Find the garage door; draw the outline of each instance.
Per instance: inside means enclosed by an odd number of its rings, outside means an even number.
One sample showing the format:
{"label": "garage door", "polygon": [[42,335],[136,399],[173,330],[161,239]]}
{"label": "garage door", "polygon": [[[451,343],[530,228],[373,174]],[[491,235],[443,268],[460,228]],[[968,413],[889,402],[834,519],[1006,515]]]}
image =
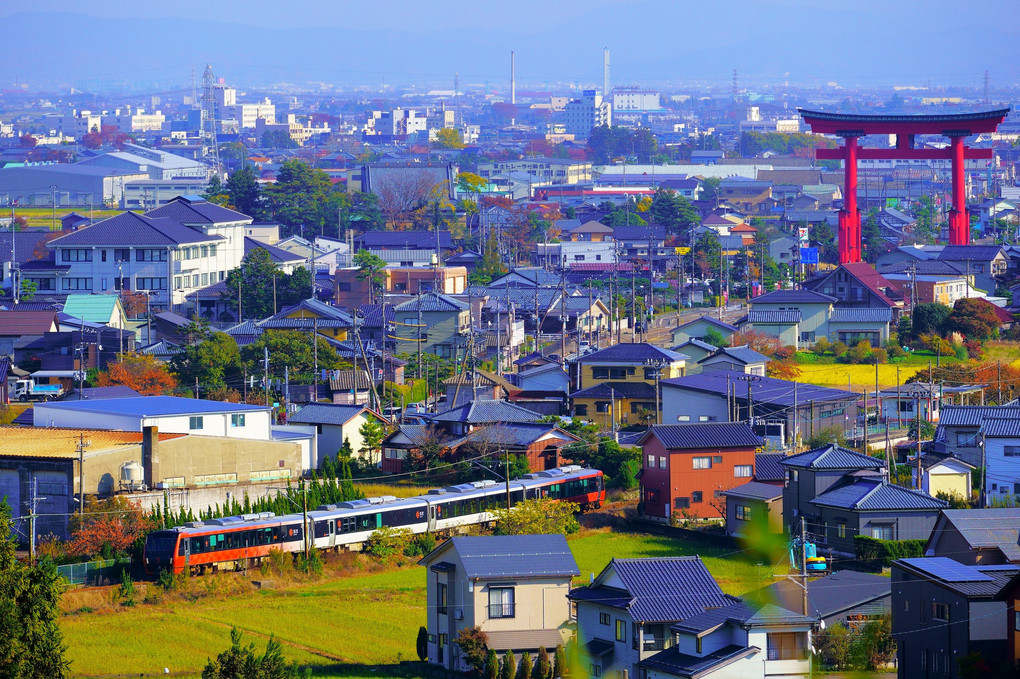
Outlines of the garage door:
{"label": "garage door", "polygon": [[37,500],[36,509],[38,515],[36,532],[38,537],[55,536],[66,540],[67,532],[70,492],[68,480],[66,473],[49,471],[39,471],[32,475],[35,495]]}

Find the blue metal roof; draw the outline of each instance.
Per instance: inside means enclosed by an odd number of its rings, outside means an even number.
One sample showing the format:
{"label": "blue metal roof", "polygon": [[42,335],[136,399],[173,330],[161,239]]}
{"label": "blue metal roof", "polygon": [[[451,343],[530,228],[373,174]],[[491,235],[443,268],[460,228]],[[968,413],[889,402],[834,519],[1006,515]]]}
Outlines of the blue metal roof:
{"label": "blue metal roof", "polygon": [[892,308],[856,308],[834,307],[829,318],[830,323],[834,322],[845,323],[887,323],[892,321]]}
{"label": "blue metal roof", "polygon": [[776,481],[783,481],[786,475],[785,470],[780,463],[786,456],[781,453],[760,453],[755,455],[754,480],[759,482]]}
{"label": "blue metal roof", "polygon": [[836,298],[831,296],[804,289],[795,289],[793,290],[779,290],[768,292],[753,298],[750,301],[751,305],[762,303],[770,304],[777,303],[785,304],[792,303],[809,303],[822,304],[836,302]]}
{"label": "blue metal roof", "polygon": [[910,566],[944,582],[991,582],[994,578],[982,572],[975,566],[966,565],[947,557],[922,557],[918,558],[908,558],[900,559],[900,562]]}
{"label": "blue metal roof", "polygon": [[616,361],[638,362],[649,361],[667,361],[671,362],[685,360],[688,356],[648,343],[619,343],[596,352],[579,359],[579,363],[585,364],[600,363],[610,363]]}
{"label": "blue metal roof", "polygon": [[938,510],[949,506],[948,502],[934,498],[922,492],[871,479],[861,479],[852,484],[835,488],[816,497],[809,502],[816,505],[862,511],[897,510]]}
{"label": "blue metal roof", "polygon": [[193,415],[247,411],[265,411],[270,409],[262,406],[168,396],[149,396],[144,398],[117,398],[92,401],[79,401],[53,402],[45,404],[45,408],[94,412],[98,414],[123,415],[142,417],[150,417],[174,415]]}
{"label": "blue metal roof", "polygon": [[988,418],[983,421],[981,431],[985,437],[1002,438],[1013,438],[1020,437],[1020,419],[1012,419]]}
{"label": "blue metal roof", "polygon": [[737,497],[762,500],[770,500],[782,496],[783,492],[782,486],[775,485],[752,481],[729,489],[722,492],[723,495]]}
{"label": "blue metal roof", "polygon": [[452,548],[460,557],[467,578],[538,577],[579,575],[579,569],[563,534],[546,535],[494,536],[457,536],[446,542],[420,561],[426,564],[448,548]]}
{"label": "blue metal roof", "polygon": [[754,324],[792,324],[801,322],[801,312],[799,309],[778,311],[779,310],[752,310],[748,311],[747,322]]}
{"label": "blue metal roof", "polygon": [[534,412],[506,401],[488,400],[477,400],[435,415],[432,420],[439,422],[487,423],[506,422],[536,422],[543,417]]}
{"label": "blue metal roof", "polygon": [[964,406],[947,404],[942,407],[939,419],[939,428],[946,426],[981,426],[986,418],[1020,419],[1020,407],[1016,406]]}
{"label": "blue metal roof", "polygon": [[[797,406],[805,407],[808,402],[855,401],[860,398],[860,394],[803,383],[796,383],[781,379],[755,376],[750,382],[752,399],[755,404],[789,407]],[[663,380],[659,384],[665,388],[678,388],[723,396],[727,395],[734,380],[748,377],[743,372],[723,370]],[[739,403],[746,403],[747,387],[741,382],[736,390],[736,397]]]}
{"label": "blue metal roof", "polygon": [[812,469],[852,470],[863,469],[880,469],[884,467],[884,463],[878,459],[832,444],[794,455],[784,457],[778,462],[785,467]]}
{"label": "blue metal roof", "polygon": [[658,438],[667,449],[684,449],[756,447],[761,446],[763,442],[748,424],[743,422],[733,422],[731,423],[700,423],[671,425],[653,425],[638,442],[643,443],[650,435]]}
{"label": "blue metal roof", "polygon": [[363,405],[353,405],[326,403],[310,403],[303,407],[296,413],[288,418],[288,422],[304,424],[324,424],[341,426],[369,408]]}

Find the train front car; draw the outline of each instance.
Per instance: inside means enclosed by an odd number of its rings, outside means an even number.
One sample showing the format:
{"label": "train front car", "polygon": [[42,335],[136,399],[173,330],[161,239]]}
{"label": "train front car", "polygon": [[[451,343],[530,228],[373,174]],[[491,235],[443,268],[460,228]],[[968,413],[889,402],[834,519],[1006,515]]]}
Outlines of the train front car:
{"label": "train front car", "polygon": [[576,503],[582,511],[599,508],[605,499],[604,475],[600,470],[581,467],[577,464],[526,474],[519,482],[526,487],[527,498],[548,498]]}
{"label": "train front car", "polygon": [[146,538],[143,557],[146,573],[154,576],[165,570],[176,572],[180,571],[175,563],[181,532],[177,530],[161,530],[150,533]]}

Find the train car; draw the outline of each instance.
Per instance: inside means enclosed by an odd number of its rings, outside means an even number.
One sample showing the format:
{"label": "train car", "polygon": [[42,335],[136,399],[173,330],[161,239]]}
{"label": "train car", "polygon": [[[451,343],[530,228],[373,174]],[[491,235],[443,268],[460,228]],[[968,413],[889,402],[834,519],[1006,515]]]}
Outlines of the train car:
{"label": "train car", "polygon": [[264,558],[274,549],[289,552],[303,551],[306,530],[313,549],[334,549],[364,543],[374,531],[384,527],[405,528],[414,533],[454,531],[468,525],[488,523],[496,519],[493,510],[506,507],[508,490],[510,504],[515,505],[525,499],[550,498],[578,503],[582,509],[598,508],[606,497],[602,471],[572,465],[529,474],[508,484],[487,480],[429,490],[427,494],[410,498],[376,497],[320,506],[308,512],[306,526],[301,513],[279,516],[269,513],[242,515],[189,523],[181,527],[153,532],[147,537],[144,558],[146,570],[152,575],[164,570],[198,572]]}

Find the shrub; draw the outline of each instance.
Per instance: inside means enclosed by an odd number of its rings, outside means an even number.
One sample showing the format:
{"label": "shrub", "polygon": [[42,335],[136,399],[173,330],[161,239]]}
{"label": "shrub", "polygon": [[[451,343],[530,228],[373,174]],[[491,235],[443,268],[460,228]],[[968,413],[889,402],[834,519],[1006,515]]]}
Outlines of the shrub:
{"label": "shrub", "polygon": [[404,556],[423,556],[431,552],[436,546],[437,542],[435,536],[429,533],[422,533],[414,535],[408,546],[404,551]]}
{"label": "shrub", "polygon": [[831,349],[835,357],[841,358],[847,354],[848,348],[846,344],[841,341],[837,341],[831,345]]}
{"label": "shrub", "polygon": [[857,534],[854,538],[855,549],[858,559],[862,561],[878,561],[887,566],[897,559],[923,556],[923,553],[927,540],[923,539],[897,540],[883,540]]}
{"label": "shrub", "polygon": [[829,351],[831,347],[830,343],[826,337],[822,336],[823,337],[819,337],[812,349],[815,354],[820,356],[823,355]]}
{"label": "shrub", "polygon": [[573,514],[578,511],[578,505],[547,498],[525,500],[510,509],[493,509],[496,520],[496,533],[503,535],[547,534],[571,534],[579,531],[579,525]]}
{"label": "shrub", "polygon": [[970,509],[970,503],[964,497],[959,494],[946,491],[938,491],[935,498],[943,500],[949,503],[949,508],[954,509]]}
{"label": "shrub", "polygon": [[489,649],[486,658],[486,664],[484,670],[484,675],[485,679],[499,679],[500,667],[498,655],[494,649]]}
{"label": "shrub", "polygon": [[839,670],[850,669],[851,665],[853,638],[846,627],[839,622],[817,633],[817,643],[821,662],[827,667]]}
{"label": "shrub", "polygon": [[842,427],[837,427],[833,427],[816,430],[814,434],[807,439],[807,444],[811,449],[829,445],[834,443],[841,446],[846,445],[846,439],[845,432]]}
{"label": "shrub", "polygon": [[789,345],[778,348],[772,356],[773,359],[784,360],[792,359],[796,353],[795,347]]}
{"label": "shrub", "polygon": [[953,353],[955,357],[959,360],[964,361],[968,359],[968,352],[966,348],[962,344],[953,348]]}
{"label": "shrub", "polygon": [[263,560],[260,566],[260,571],[265,575],[272,573],[279,575],[289,572],[293,569],[293,557],[289,554],[279,549],[271,549]]}
{"label": "shrub", "polygon": [[302,552],[298,557],[298,569],[309,575],[313,575],[318,576],[322,575],[324,568],[324,564],[319,550],[314,548],[310,548],[307,558]]}
{"label": "shrub", "polygon": [[558,645],[555,650],[554,654],[553,675],[553,679],[561,679],[566,676],[568,672],[567,667],[565,650],[563,645]]}
{"label": "shrub", "polygon": [[638,484],[636,475],[639,467],[638,463],[633,460],[626,460],[620,467],[619,473],[616,478],[616,487],[622,490],[630,490],[636,488]]}
{"label": "shrub", "polygon": [[531,675],[532,679],[550,679],[552,668],[550,661],[549,654],[544,646],[539,648],[537,658]]}
{"label": "shrub", "polygon": [[516,679],[531,679],[532,669],[532,663],[529,652],[525,651],[522,655],[516,675]]}
{"label": "shrub", "polygon": [[907,353],[898,343],[888,342],[886,351],[889,359],[897,359],[905,357]]}
{"label": "shrub", "polygon": [[416,639],[416,651],[420,661],[425,661],[428,656],[428,648],[427,644],[428,640],[428,634],[426,626],[420,626]]}
{"label": "shrub", "polygon": [[887,350],[882,348],[875,348],[867,358],[867,363],[872,364],[883,364],[887,363],[889,358]]}
{"label": "shrub", "polygon": [[371,534],[365,544],[365,552],[379,559],[386,559],[396,554],[402,554],[408,546],[412,538],[411,530],[404,528],[383,527],[378,529]]}
{"label": "shrub", "polygon": [[852,364],[860,364],[865,362],[872,352],[871,344],[864,340],[861,340],[854,345],[854,347],[848,350],[845,355],[845,360]]}
{"label": "shrub", "polygon": [[487,647],[488,639],[487,635],[479,626],[463,627],[454,641],[460,647],[464,661],[471,667],[473,673],[481,674],[485,667],[488,648]]}
{"label": "shrub", "polygon": [[515,679],[516,669],[516,662],[512,650],[507,649],[502,658],[500,664],[499,679]]}
{"label": "shrub", "polygon": [[975,340],[965,341],[964,344],[969,358],[976,360],[983,358],[984,354],[984,349],[982,343]]}

